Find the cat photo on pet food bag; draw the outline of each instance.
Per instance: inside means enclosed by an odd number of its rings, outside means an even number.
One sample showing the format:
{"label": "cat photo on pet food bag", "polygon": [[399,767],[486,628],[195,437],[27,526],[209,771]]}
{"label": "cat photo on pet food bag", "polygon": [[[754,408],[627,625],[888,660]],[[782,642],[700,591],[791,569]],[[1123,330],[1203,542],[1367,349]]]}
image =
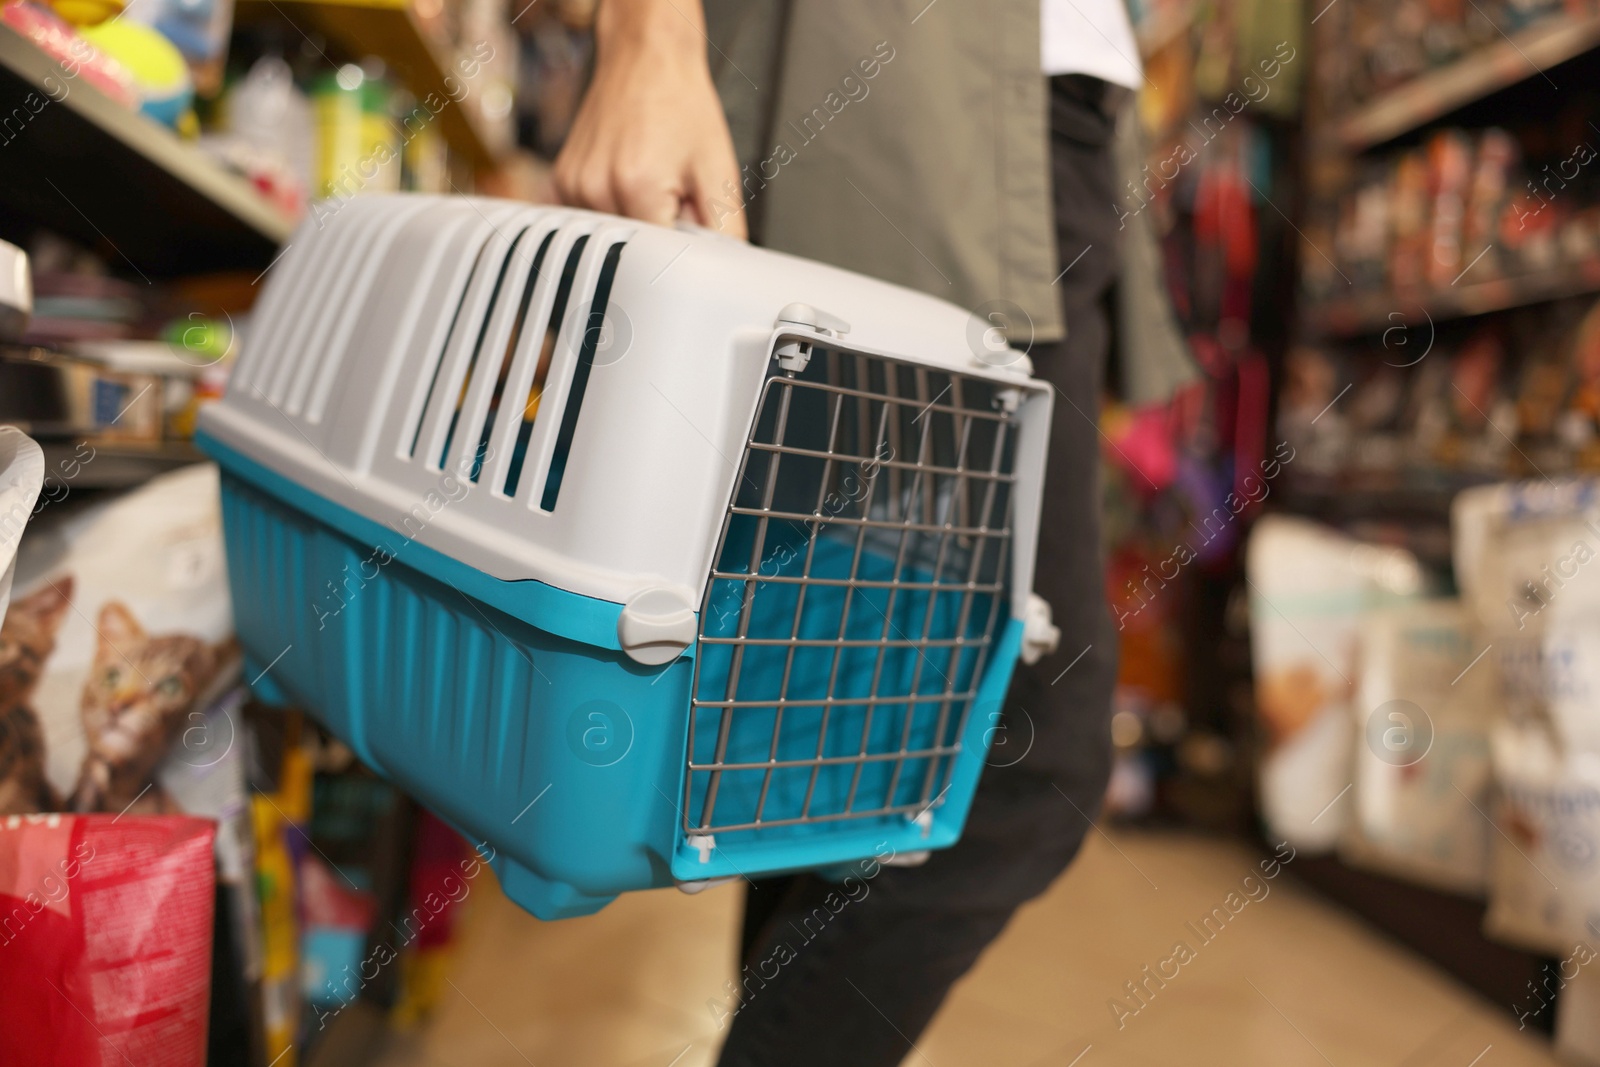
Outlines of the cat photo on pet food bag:
{"label": "cat photo on pet food bag", "polygon": [[70,808],[79,812],[100,811],[163,814],[177,810],[153,776],[201,695],[231,653],[230,643],[214,647],[196,636],[180,633],[149,635],[126,605],[114,600],[101,606],[95,630],[99,638],[94,659],[83,689],[81,711],[88,750]]}
{"label": "cat photo on pet food bag", "polygon": [[[227,590],[215,469],[198,464],[153,480],[137,490],[70,512],[53,509],[30,524],[18,548],[14,594],[0,633],[0,814],[49,811],[138,815],[177,812],[212,815],[246,806],[221,779],[238,777],[234,714],[225,698],[241,671]],[[215,750],[205,745],[225,738]]]}
{"label": "cat photo on pet food bag", "polygon": [[55,646],[56,633],[70,605],[73,587],[72,576],[65,576],[29,595],[12,601],[0,626],[0,815],[54,810],[59,804],[47,778],[43,734],[38,717],[30,702],[44,665]]}

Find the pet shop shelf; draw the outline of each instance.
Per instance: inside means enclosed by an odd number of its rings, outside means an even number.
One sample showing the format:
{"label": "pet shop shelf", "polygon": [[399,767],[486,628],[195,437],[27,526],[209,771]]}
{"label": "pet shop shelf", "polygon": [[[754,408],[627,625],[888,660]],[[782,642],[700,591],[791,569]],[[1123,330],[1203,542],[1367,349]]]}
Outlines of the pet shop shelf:
{"label": "pet shop shelf", "polygon": [[1302,310],[1303,325],[1310,334],[1328,337],[1352,337],[1368,334],[1381,334],[1394,327],[1413,328],[1426,332],[1429,322],[1435,323],[1600,292],[1600,258],[1589,258],[1533,273],[1472,280],[1470,273],[1457,285],[1441,289],[1383,290],[1309,303]]}
{"label": "pet shop shelf", "polygon": [[58,64],[9,27],[0,25],[0,111],[9,116],[27,115],[24,126],[7,131],[8,149],[0,154],[0,218],[14,228],[21,224],[43,226],[76,237],[91,247],[115,246],[107,254],[112,263],[155,278],[228,269],[264,269],[292,230],[292,222],[246,182],[177,137],[173,132],[111,99],[81,77],[68,78]]}
{"label": "pet shop shelf", "polygon": [[632,889],[837,865],[891,849],[900,856],[951,845],[959,836],[1015,660],[1053,645],[1047,606],[1030,593],[1051,392],[957,308],[921,294],[712,234],[485,199],[381,196],[354,199],[323,227],[304,225],[273,271],[225,398],[202,413],[201,444],[221,464],[226,541],[239,636],[263,696],[307,707],[357,752],[476,841],[487,841],[507,894],[542,918],[583,914]]}
{"label": "pet shop shelf", "polygon": [[1546,70],[1600,46],[1600,14],[1563,12],[1541,16],[1534,22],[1435,70],[1428,71],[1374,98],[1334,122],[1333,131],[1342,149],[1357,153],[1400,137],[1475,101],[1528,79],[1537,78]]}
{"label": "pet shop shelf", "polygon": [[478,169],[492,167],[513,147],[514,133],[509,106],[497,119],[485,113],[482,85],[463,95],[460,88],[467,83],[449,46],[438,38],[419,14],[416,0],[256,0],[239,0],[235,16],[246,21],[288,21],[290,36],[299,25],[320,31],[352,57],[375,56],[385,61],[419,100],[433,99],[452,101],[437,112],[440,129],[451,148]]}

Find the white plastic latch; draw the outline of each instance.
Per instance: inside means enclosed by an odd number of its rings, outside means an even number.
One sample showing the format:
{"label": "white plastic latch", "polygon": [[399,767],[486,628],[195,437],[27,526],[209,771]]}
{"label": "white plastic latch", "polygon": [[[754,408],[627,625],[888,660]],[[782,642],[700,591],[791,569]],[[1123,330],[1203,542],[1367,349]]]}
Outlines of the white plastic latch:
{"label": "white plastic latch", "polygon": [[797,325],[838,337],[850,332],[851,328],[850,324],[844,320],[805,303],[796,302],[785,306],[778,315],[774,326]]}
{"label": "white plastic latch", "polygon": [[[823,336],[841,337],[851,331],[848,322],[808,304],[796,302],[785,306],[779,313],[774,324],[775,328],[798,327]],[[781,368],[790,375],[799,374],[808,365],[813,345],[811,341],[795,338],[786,338],[776,347],[775,356]]]}
{"label": "white plastic latch", "polygon": [[1030,593],[1024,613],[1024,628],[1020,655],[1024,663],[1031,665],[1043,657],[1054,652],[1059,645],[1060,629],[1052,623],[1052,611],[1049,603],[1036,593]]}
{"label": "white plastic latch", "polygon": [[931,854],[929,849],[899,852],[883,861],[883,865],[890,867],[912,868],[921,866],[927,862]]}
{"label": "white plastic latch", "polygon": [[618,618],[617,630],[619,643],[624,652],[635,661],[646,666],[658,666],[668,663],[683,653],[696,636],[695,610],[677,593],[669,589],[655,588],[637,594],[625,604]]}
{"label": "white plastic latch", "polygon": [[691,834],[686,836],[685,841],[688,846],[698,852],[700,864],[709,863],[711,853],[716,847],[714,835]]}
{"label": "white plastic latch", "polygon": [[687,895],[696,895],[706,890],[725,885],[737,880],[738,876],[729,876],[725,877],[688,881],[681,881],[675,882],[676,888],[681,892]]}

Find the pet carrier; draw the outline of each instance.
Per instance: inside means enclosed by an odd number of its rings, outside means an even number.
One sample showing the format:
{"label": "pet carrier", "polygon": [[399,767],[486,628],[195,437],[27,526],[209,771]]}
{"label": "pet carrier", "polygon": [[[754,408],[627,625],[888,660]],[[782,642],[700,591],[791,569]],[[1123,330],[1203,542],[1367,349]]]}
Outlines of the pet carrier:
{"label": "pet carrier", "polygon": [[221,465],[225,533],[239,638],[262,697],[308,708],[363,759],[492,851],[505,892],[543,919],[590,913],[627,890],[919,854],[957,840],[1016,659],[1054,643],[1046,605],[1029,595],[1051,396],[1020,357],[961,309],[920,294],[708,233],[655,227],[603,215],[462,197],[360,197],[298,230],[271,275],[225,397],[202,412],[201,444]]}

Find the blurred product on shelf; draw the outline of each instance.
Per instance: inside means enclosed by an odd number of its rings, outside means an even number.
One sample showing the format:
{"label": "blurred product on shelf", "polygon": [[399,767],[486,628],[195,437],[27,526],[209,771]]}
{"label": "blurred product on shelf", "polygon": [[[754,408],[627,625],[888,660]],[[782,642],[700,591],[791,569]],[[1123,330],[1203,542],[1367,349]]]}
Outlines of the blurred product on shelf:
{"label": "blurred product on shelf", "polygon": [[70,268],[52,268],[49,254],[35,252],[34,311],[27,331],[18,340],[25,345],[47,345],[128,337],[133,335],[140,320],[146,315],[145,294],[135,284],[100,273],[83,273]]}
{"label": "blurred product on shelf", "polygon": [[366,66],[347,64],[334,71],[323,71],[311,85],[311,100],[317,128],[317,149],[313,186],[316,197],[347,196],[362,192],[394,192],[400,189],[401,158],[394,149],[390,102],[394,91],[384,78],[383,63],[370,60]]}
{"label": "blurred product on shelf", "polygon": [[[1147,72],[1135,118],[1118,130],[1118,212],[1130,265],[1144,262],[1148,273],[1126,268],[1118,291],[1111,391],[1120,399],[1102,406],[1108,592],[1122,650],[1113,724],[1116,758],[1106,811],[1121,818],[1169,819],[1220,828],[1248,823],[1248,761],[1240,758],[1251,712],[1233,699],[1249,682],[1244,634],[1197,621],[1223,609],[1239,580],[1238,547],[1293,450],[1270,451],[1267,440],[1270,405],[1268,365],[1261,338],[1281,332],[1283,270],[1290,248],[1270,199],[1286,194],[1288,146],[1280,123],[1298,113],[1303,62],[1299,14],[1292,5],[1174,2],[1135,6],[1133,13]],[[1150,381],[1151,363],[1161,363],[1162,380]],[[1150,351],[1169,351],[1169,359],[1152,361]]]}
{"label": "blurred product on shelf", "polygon": [[1353,817],[1338,849],[1345,860],[1424,885],[1468,895],[1482,895],[1486,886],[1492,828],[1484,814],[1490,805],[1489,726],[1496,704],[1492,669],[1472,671],[1479,649],[1468,612],[1458,599],[1434,599],[1366,612],[1361,620],[1356,658],[1356,692],[1351,704],[1355,779]]}
{"label": "blurred product on shelf", "polygon": [[[236,346],[231,315],[218,301],[232,302],[229,284],[176,286],[138,285],[105,275],[105,263],[64,241],[44,235],[35,241],[32,316],[14,344],[0,348],[0,420],[24,427],[45,442],[76,442],[79,462],[103,444],[155,446],[192,437],[199,404],[221,395]],[[214,307],[214,314],[204,314],[195,307]]]}
{"label": "blurred product on shelf", "polygon": [[156,479],[141,489],[33,528],[18,557],[15,596],[3,623],[12,669],[6,700],[13,710],[38,724],[40,744],[35,757],[46,776],[36,810],[162,812],[185,810],[184,797],[195,797],[207,809],[235,787],[219,788],[215,776],[240,774],[226,751],[201,750],[207,716],[221,715],[223,732],[230,729],[240,664],[225,581],[215,469],[200,464]]}
{"label": "blurred product on shelf", "polygon": [[0,819],[0,942],[7,964],[0,968],[0,1002],[5,1004],[6,1025],[0,1028],[0,1063],[19,1064],[161,1063],[167,1067],[205,1067],[215,882],[212,857],[215,826],[210,820],[178,815],[121,820],[112,815],[72,815],[41,819]]}
{"label": "blurred product on shelf", "polygon": [[1449,492],[1491,480],[1600,470],[1600,301],[1576,298],[1487,318],[1428,326],[1398,325],[1370,343],[1298,345],[1287,356],[1277,425],[1300,457],[1293,472],[1297,487],[1379,492],[1411,490]]}
{"label": "blurred product on shelf", "polygon": [[207,152],[247,177],[265,196],[293,218],[304,212],[312,183],[314,118],[310,101],[296,84],[292,68],[280,54],[268,54],[257,59],[242,76],[230,85],[220,101],[215,132],[204,135],[199,143]]}
{"label": "blurred product on shelf", "polygon": [[1343,860],[1415,883],[1467,896],[1488,895],[1485,933],[1522,949],[1563,956],[1600,926],[1600,729],[1592,710],[1600,692],[1600,564],[1600,479],[1568,479],[1486,485],[1458,494],[1451,514],[1458,599],[1432,599],[1440,584],[1407,553],[1354,540],[1299,518],[1270,516],[1257,523],[1248,546],[1257,701],[1268,745],[1259,762],[1261,809],[1269,832],[1307,850],[1338,848]]}
{"label": "blurred product on shelf", "polygon": [[1494,726],[1491,751],[1500,794],[1495,818],[1503,833],[1495,841],[1487,929],[1494,935],[1537,951],[1564,955],[1576,941],[1592,936],[1600,915],[1600,725],[1592,711],[1600,694],[1600,566],[1591,565],[1600,554],[1600,481],[1585,479],[1496,485],[1462,493],[1453,510],[1458,581],[1476,619],[1481,640],[1494,650],[1485,660],[1498,673],[1500,714]]}
{"label": "blurred product on shelf", "polygon": [[199,404],[220,397],[226,378],[226,366],[214,359],[209,361],[176,343],[153,341],[85,342],[58,353],[32,349],[23,359],[0,358],[0,385],[10,383],[19,386],[11,401],[0,401],[0,417],[50,438],[68,437],[94,443],[142,443],[154,446],[168,440],[184,440],[192,436]]}
{"label": "blurred product on shelf", "polygon": [[118,61],[131,75],[140,99],[139,109],[144,115],[189,137],[197,135],[200,128],[192,110],[194,87],[192,76],[182,54],[174,44],[154,28],[129,18],[112,20],[80,28],[81,35],[103,53]]}
{"label": "blurred product on shelf", "polygon": [[[196,92],[202,96],[213,97],[221,86],[233,19],[233,0],[138,0],[126,4],[127,20],[150,27],[174,46],[187,66]],[[75,5],[84,0],[64,0]],[[115,4],[121,0],[106,0]]]}
{"label": "blurred product on shelf", "polygon": [[564,142],[580,102],[593,52],[593,41],[586,21],[577,26],[562,12],[540,5],[526,16],[531,27],[523,28],[521,62],[518,69],[519,143],[530,146],[546,159],[553,160]]}
{"label": "blurred product on shelf", "polygon": [[423,1023],[444,996],[458,932],[475,879],[482,875],[491,852],[472,846],[435,815],[422,808],[418,813],[403,915],[398,925],[400,988],[390,1017],[401,1029]]}
{"label": "blurred product on shelf", "polygon": [[1584,120],[1586,106],[1564,108],[1547,127],[1515,136],[1497,127],[1475,132],[1447,128],[1431,134],[1424,144],[1363,165],[1351,187],[1306,229],[1311,247],[1332,247],[1332,259],[1313,253],[1303,259],[1305,293],[1311,301],[1341,300],[1368,294],[1396,293],[1395,314],[1382,325],[1389,325],[1411,310],[1404,300],[1446,291],[1460,283],[1479,284],[1495,279],[1513,279],[1576,267],[1600,258],[1600,176],[1592,166],[1600,139]]}
{"label": "blurred product on shelf", "polygon": [[[0,478],[5,479],[0,491],[0,513],[8,516],[31,515],[44,484],[45,464],[42,451],[36,442],[14,427],[0,426]],[[0,621],[4,618],[9,603],[14,580],[16,552],[26,523],[25,519],[6,523],[0,537]]]}
{"label": "blurred product on shelf", "polygon": [[120,16],[126,9],[125,0],[44,0],[45,5],[51,8],[64,20],[75,25],[92,25]]}
{"label": "blurred product on shelf", "polygon": [[1507,35],[1554,15],[1592,14],[1597,8],[1591,0],[1393,0],[1354,0],[1322,11],[1317,20],[1327,19],[1322,39],[1338,46],[1320,49],[1317,76],[1319,96],[1349,109],[1434,69],[1501,41]]}
{"label": "blurred product on shelf", "polygon": [[300,910],[296,857],[304,851],[312,805],[313,751],[304,717],[294,710],[274,709],[261,712],[250,718],[260,766],[253,768],[251,810],[255,884],[260,916],[258,969],[263,1058],[286,1067],[296,1067],[301,1029]]}
{"label": "blurred product on shelf", "polygon": [[111,99],[129,108],[139,108],[140,97],[133,74],[122,64],[91,44],[71,25],[49,9],[25,0],[15,0],[0,7],[0,20],[19,33],[58,64],[68,77],[80,77]]}
{"label": "blurred product on shelf", "polygon": [[1250,623],[1257,709],[1265,746],[1258,763],[1261,814],[1271,836],[1310,851],[1330,851],[1337,845],[1354,809],[1345,794],[1353,787],[1352,754],[1359,732],[1353,724],[1362,717],[1356,707],[1362,633],[1375,611],[1426,597],[1437,584],[1410,553],[1400,549],[1363,543],[1305,519],[1269,514],[1254,525],[1247,549],[1246,570],[1250,593]]}
{"label": "blurred product on shelf", "polygon": [[377,829],[402,801],[390,786],[374,778],[354,777],[330,778],[319,775],[314,782],[310,839],[318,846],[316,851],[303,850],[299,856],[297,870],[302,927],[300,976],[304,1001],[322,1020],[318,1028],[361,994],[381,964],[366,957],[368,940],[379,924],[380,901],[373,885],[380,872]]}

